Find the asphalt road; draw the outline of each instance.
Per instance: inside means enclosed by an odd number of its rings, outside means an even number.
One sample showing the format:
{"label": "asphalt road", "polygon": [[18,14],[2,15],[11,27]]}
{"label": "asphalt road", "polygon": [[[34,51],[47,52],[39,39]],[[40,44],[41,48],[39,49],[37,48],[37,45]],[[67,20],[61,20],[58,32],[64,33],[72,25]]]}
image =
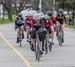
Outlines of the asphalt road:
{"label": "asphalt road", "polygon": [[[27,40],[25,38],[22,42],[22,47],[19,47],[19,44],[16,43],[16,31],[14,29],[14,24],[12,23],[8,23],[10,24],[1,24],[0,27],[0,67],[75,67],[75,31],[70,29],[65,29],[65,41],[62,47],[59,46],[57,40],[55,36],[54,41],[55,45],[53,45],[53,47],[52,52],[49,52],[46,56],[45,53],[42,57],[40,62],[37,62],[35,59],[34,51],[33,53],[30,49],[30,48],[29,44],[25,41]],[[25,32],[25,36],[26,38],[26,34]]]}

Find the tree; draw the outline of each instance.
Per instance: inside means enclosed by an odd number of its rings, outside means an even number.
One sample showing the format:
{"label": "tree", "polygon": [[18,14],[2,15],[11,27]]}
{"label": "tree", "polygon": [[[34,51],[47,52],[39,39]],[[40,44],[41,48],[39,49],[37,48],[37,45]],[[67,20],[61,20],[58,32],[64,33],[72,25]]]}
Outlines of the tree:
{"label": "tree", "polygon": [[[12,5],[15,5],[15,12],[18,13],[22,10],[23,10],[23,9],[25,5],[29,0],[19,0],[21,1],[17,0],[0,0],[1,3],[6,10],[8,14],[8,18],[11,22],[12,20]],[[19,6],[17,11],[17,5],[16,1],[20,2],[19,3],[18,2]],[[13,1],[14,1],[14,2],[13,3]]]}
{"label": "tree", "polygon": [[9,20],[12,21],[12,7],[11,2],[12,4],[11,0],[1,0],[1,3],[3,6],[7,11]]}
{"label": "tree", "polygon": [[[20,0],[19,3],[18,11],[17,8],[14,9],[16,9],[16,13],[18,13],[23,10],[25,6],[29,0]],[[18,6],[14,6],[16,7]]]}

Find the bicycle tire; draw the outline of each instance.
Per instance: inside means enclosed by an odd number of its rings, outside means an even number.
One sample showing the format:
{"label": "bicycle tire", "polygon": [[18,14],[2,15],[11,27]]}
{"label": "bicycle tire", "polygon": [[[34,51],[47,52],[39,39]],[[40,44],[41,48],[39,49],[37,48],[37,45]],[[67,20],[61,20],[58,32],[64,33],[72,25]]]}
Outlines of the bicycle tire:
{"label": "bicycle tire", "polygon": [[20,42],[20,48],[21,46],[21,40]]}
{"label": "bicycle tire", "polygon": [[62,46],[62,35],[61,28],[58,32],[58,36],[57,37],[59,44],[59,46]]}
{"label": "bicycle tire", "polygon": [[60,32],[60,38],[59,45],[62,46],[62,32]]}
{"label": "bicycle tire", "polygon": [[50,42],[49,47],[49,51],[52,51],[52,42]]}
{"label": "bicycle tire", "polygon": [[48,44],[46,39],[45,48],[45,54],[48,54]]}
{"label": "bicycle tire", "polygon": [[19,38],[20,48],[22,46],[21,44],[22,38],[22,34],[20,30],[19,32]]}
{"label": "bicycle tire", "polygon": [[36,61],[37,59],[39,63],[40,60],[40,51],[39,47],[39,43],[36,39],[35,49]]}

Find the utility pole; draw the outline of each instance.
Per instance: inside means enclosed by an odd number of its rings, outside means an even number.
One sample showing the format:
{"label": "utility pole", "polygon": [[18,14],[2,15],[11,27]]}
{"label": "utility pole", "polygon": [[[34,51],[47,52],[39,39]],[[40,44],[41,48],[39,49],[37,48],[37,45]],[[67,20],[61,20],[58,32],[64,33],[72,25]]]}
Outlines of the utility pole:
{"label": "utility pole", "polygon": [[53,9],[55,9],[55,0],[53,0]]}
{"label": "utility pole", "polygon": [[39,0],[39,10],[41,13],[42,9],[42,0]]}
{"label": "utility pole", "polygon": [[2,3],[0,9],[1,14],[1,18],[3,18],[3,8]]}

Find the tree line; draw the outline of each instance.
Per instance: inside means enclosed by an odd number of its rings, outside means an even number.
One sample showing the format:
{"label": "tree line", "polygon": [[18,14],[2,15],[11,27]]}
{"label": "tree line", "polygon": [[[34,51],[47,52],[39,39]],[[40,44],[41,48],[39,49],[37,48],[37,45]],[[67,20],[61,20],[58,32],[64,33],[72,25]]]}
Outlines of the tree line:
{"label": "tree line", "polygon": [[[13,9],[12,4],[14,5],[14,9],[16,14],[20,12],[20,11],[24,9],[24,8],[27,3],[31,3],[32,4],[34,9],[39,9],[38,4],[39,6],[39,0],[0,0],[0,2],[3,6],[6,11],[7,11],[9,20],[12,21],[12,17],[13,11],[12,13]],[[58,7],[56,8],[61,8],[65,9],[65,8],[69,10],[69,9],[73,9],[74,11],[75,7],[75,0],[73,3],[72,0],[70,1],[72,2],[67,2],[67,0],[55,0],[55,5],[53,5]],[[51,9],[51,6],[53,9],[52,4],[54,0],[42,0],[42,6],[43,10]],[[19,7],[17,9],[17,4],[19,4]],[[58,1],[59,4],[58,5],[56,4]]]}

